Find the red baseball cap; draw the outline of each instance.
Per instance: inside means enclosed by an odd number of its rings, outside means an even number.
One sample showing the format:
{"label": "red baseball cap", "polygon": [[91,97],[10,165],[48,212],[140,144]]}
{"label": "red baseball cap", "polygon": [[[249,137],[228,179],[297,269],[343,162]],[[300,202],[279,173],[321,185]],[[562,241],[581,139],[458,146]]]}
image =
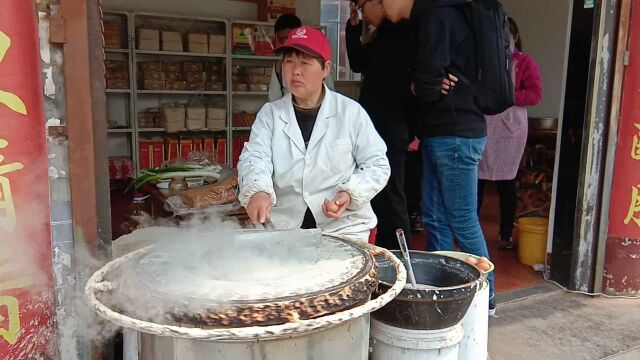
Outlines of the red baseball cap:
{"label": "red baseball cap", "polygon": [[308,54],[314,57],[322,58],[326,61],[331,61],[331,47],[329,42],[325,35],[318,29],[308,26],[302,26],[292,30],[287,39],[283,45],[275,49],[275,53],[280,53],[288,48],[292,48]]}

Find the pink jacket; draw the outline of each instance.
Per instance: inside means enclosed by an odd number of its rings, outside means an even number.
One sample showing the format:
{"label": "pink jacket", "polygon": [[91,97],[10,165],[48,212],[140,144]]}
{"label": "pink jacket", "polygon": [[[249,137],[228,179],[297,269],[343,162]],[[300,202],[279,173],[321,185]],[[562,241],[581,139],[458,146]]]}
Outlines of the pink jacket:
{"label": "pink jacket", "polygon": [[487,142],[483,156],[479,166],[479,178],[486,180],[510,180],[515,178],[526,144],[528,129],[528,116],[526,107],[536,105],[540,102],[542,95],[542,83],[537,63],[529,56],[517,50],[513,53],[514,69],[513,77],[515,88],[515,105],[499,115],[486,116],[487,124]]}
{"label": "pink jacket", "polygon": [[524,107],[537,105],[540,101],[542,96],[542,81],[537,63],[528,55],[523,53],[516,49],[512,56],[515,63],[515,105],[517,106]]}

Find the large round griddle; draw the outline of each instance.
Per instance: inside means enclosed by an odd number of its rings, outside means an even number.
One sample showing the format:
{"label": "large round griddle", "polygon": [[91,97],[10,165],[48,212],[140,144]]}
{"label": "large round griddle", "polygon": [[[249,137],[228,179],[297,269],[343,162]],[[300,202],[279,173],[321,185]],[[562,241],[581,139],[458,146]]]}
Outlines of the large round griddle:
{"label": "large round griddle", "polygon": [[376,262],[370,252],[347,241],[322,235],[316,231],[289,231],[228,233],[227,238],[220,240],[218,235],[214,241],[201,234],[189,234],[184,238],[138,251],[105,275],[105,279],[115,285],[111,291],[100,293],[100,300],[111,308],[131,317],[160,324],[207,328],[217,328],[283,324],[288,322],[315,318],[350,308],[367,301],[377,285],[378,277]]}

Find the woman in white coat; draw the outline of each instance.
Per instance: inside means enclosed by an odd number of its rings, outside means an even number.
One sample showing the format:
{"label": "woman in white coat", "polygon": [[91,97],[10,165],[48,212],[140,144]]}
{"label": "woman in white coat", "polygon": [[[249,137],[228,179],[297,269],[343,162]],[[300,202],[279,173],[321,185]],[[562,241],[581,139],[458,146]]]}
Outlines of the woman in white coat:
{"label": "woman in white coat", "polygon": [[281,99],[267,104],[261,109],[252,128],[249,142],[245,144],[238,166],[240,188],[239,199],[253,222],[257,224],[271,220],[277,228],[319,228],[326,234],[366,241],[378,222],[369,201],[384,188],[390,173],[385,144],[376,131],[368,115],[358,103],[328,89],[323,83],[330,70],[331,49],[327,38],[318,30],[304,25],[292,31],[284,45],[277,49],[283,56],[283,77],[290,92]]}

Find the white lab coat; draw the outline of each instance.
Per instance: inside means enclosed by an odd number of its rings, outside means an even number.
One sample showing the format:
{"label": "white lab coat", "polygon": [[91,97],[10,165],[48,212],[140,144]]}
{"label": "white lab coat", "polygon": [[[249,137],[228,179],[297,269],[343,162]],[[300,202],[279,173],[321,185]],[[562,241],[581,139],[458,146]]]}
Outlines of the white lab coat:
{"label": "white lab coat", "polygon": [[[376,226],[377,220],[369,201],[385,186],[390,174],[390,167],[386,154],[386,145],[378,134],[365,110],[356,102],[325,87],[325,94],[307,149],[295,116],[291,94],[285,95],[282,99],[265,104],[258,114],[251,131],[250,140],[245,145],[238,164],[240,193],[238,198],[243,206],[247,205],[252,195],[261,191],[270,194],[273,205],[271,220],[277,228],[299,228],[302,224],[306,209],[310,209],[319,228],[326,234],[357,240],[367,241],[370,230]],[[346,191],[352,196],[351,204],[338,220],[325,217],[321,206],[325,199],[332,200],[338,191]]]}
{"label": "white lab coat", "polygon": [[[282,98],[286,94],[289,92],[284,83],[284,78],[282,84],[281,84],[276,72],[276,66],[281,66],[281,62],[277,61],[272,68],[272,72],[270,80],[269,89],[268,87],[269,92],[268,97],[270,101],[275,101]],[[329,75],[325,79],[325,83],[330,90],[334,90],[334,83],[333,79],[335,75],[332,70]]]}

